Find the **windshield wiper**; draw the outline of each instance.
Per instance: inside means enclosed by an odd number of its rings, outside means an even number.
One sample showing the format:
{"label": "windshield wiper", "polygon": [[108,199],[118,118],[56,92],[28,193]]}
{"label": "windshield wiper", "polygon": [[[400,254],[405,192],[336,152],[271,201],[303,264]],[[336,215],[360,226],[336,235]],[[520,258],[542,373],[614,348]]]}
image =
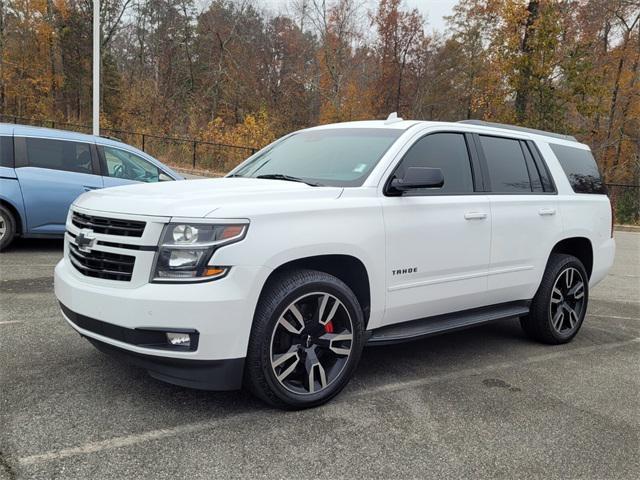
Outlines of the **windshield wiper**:
{"label": "windshield wiper", "polygon": [[296,177],[283,174],[262,174],[264,175],[259,175],[255,178],[264,179],[272,179],[290,181],[304,183],[311,186],[321,186],[320,184],[312,182]]}

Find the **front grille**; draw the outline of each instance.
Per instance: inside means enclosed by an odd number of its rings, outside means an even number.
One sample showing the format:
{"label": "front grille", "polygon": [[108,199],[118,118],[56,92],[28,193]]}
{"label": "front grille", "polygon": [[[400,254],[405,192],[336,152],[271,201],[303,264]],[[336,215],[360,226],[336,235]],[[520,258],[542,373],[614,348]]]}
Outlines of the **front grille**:
{"label": "front grille", "polygon": [[117,254],[95,250],[87,252],[81,252],[75,243],[69,242],[69,257],[72,264],[79,272],[86,276],[105,279],[123,281],[130,281],[132,276],[135,260],[135,256]]}
{"label": "front grille", "polygon": [[87,228],[92,230],[96,233],[110,235],[114,235],[134,237],[141,237],[144,231],[146,223],[145,222],[101,217],[83,214],[74,211],[72,217],[72,224],[79,228]]}

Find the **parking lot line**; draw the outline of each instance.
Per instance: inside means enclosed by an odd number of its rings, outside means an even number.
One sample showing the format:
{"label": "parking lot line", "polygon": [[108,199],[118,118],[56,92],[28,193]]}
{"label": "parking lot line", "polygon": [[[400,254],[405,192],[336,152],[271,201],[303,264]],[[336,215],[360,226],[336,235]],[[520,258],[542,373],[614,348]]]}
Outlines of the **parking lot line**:
{"label": "parking lot line", "polygon": [[15,324],[19,324],[24,322],[21,321],[0,321],[0,325]]}
{"label": "parking lot line", "polygon": [[[199,422],[181,425],[172,428],[160,429],[88,443],[80,446],[18,458],[19,465],[26,466],[64,459],[70,457],[95,453],[122,447],[134,445],[164,438],[203,431],[222,424],[249,420],[260,412],[249,412],[206,422]],[[362,390],[358,392],[345,395],[335,401],[339,403],[361,396],[416,388],[445,380],[457,379],[491,372],[497,370],[562,358],[605,350],[610,350],[640,342],[640,338],[635,338],[623,341],[568,349],[561,351],[532,357],[513,362],[503,362],[475,368],[469,368],[446,374],[438,375],[411,381],[393,383]]]}
{"label": "parking lot line", "polygon": [[619,316],[611,315],[591,314],[587,314],[588,317],[592,317],[607,318],[613,319],[632,320],[636,321],[640,320],[640,318],[633,317]]}
{"label": "parking lot line", "polygon": [[90,442],[80,446],[21,458],[18,461],[21,466],[25,466],[40,463],[57,460],[80,455],[84,455],[138,444],[146,442],[174,436],[202,431],[232,421],[245,421],[250,419],[255,414],[251,413],[245,413],[219,419],[213,421],[192,423],[178,426],[166,429],[158,429],[137,434],[113,438],[101,441],[94,442]]}

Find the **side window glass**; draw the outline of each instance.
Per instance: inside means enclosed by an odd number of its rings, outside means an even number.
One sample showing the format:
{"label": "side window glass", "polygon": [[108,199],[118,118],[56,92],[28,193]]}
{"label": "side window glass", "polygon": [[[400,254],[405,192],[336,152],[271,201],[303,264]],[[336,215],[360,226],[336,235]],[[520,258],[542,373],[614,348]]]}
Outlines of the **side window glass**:
{"label": "side window glass", "polygon": [[156,166],[135,154],[116,148],[104,146],[103,151],[109,177],[119,178],[143,182],[159,182],[160,170]]}
{"label": "side window glass", "polygon": [[544,192],[543,184],[541,178],[540,172],[528,148],[524,142],[521,142],[521,147],[523,151],[525,157],[526,163],[527,168],[531,182],[531,187],[533,192]]}
{"label": "side window glass", "polygon": [[440,194],[465,194],[474,192],[471,166],[466,141],[464,135],[459,133],[436,133],[426,136],[417,141],[405,155],[394,175],[401,177],[409,167],[428,167],[441,169],[444,177],[444,185],[440,188],[416,190],[409,195]]}
{"label": "side window glass", "polygon": [[532,188],[523,152],[521,148],[518,140],[490,136],[480,135],[480,142],[486,159],[492,192],[499,193],[519,193],[532,192]]}
{"label": "side window glass", "polygon": [[533,158],[534,162],[536,166],[541,179],[542,185],[545,192],[555,192],[555,188],[550,176],[550,174],[546,165],[534,143],[531,141],[525,141],[528,148],[528,151]]}
{"label": "side window glass", "polygon": [[13,137],[9,136],[0,136],[0,166],[5,167],[14,168],[13,147]]}
{"label": "side window glass", "polygon": [[26,148],[27,164],[32,167],[36,167],[49,169],[66,171],[89,174],[93,174],[92,167],[92,158],[89,144],[70,141],[43,139],[37,138],[25,138]]}

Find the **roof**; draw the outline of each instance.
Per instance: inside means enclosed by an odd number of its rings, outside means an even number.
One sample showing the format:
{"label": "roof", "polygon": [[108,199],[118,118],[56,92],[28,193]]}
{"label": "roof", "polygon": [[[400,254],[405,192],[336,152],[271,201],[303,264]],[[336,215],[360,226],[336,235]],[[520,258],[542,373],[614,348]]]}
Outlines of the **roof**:
{"label": "roof", "polygon": [[385,120],[375,120],[353,121],[320,125],[308,128],[313,130],[320,129],[343,128],[381,128],[405,130],[417,124],[433,123],[436,124],[440,122],[429,122],[414,120],[406,120],[398,119],[397,121],[389,122]]}
{"label": "roof", "polygon": [[516,131],[557,138],[564,140],[577,142],[576,138],[570,135],[561,134],[530,128],[505,124],[499,123],[471,119],[467,120],[461,120],[456,123],[461,123],[502,129]]}
{"label": "roof", "polygon": [[339,128],[372,128],[406,130],[417,125],[439,127],[448,127],[454,129],[459,128],[463,125],[474,127],[474,130],[478,129],[489,134],[498,134],[508,132],[512,133],[517,132],[528,137],[533,136],[544,137],[544,140],[557,139],[555,143],[571,143],[582,145],[575,137],[568,135],[561,134],[523,127],[491,122],[476,120],[464,120],[456,122],[427,121],[415,120],[404,120],[400,118],[399,119],[385,120],[378,120],[356,121],[322,125],[310,128],[309,130]]}

